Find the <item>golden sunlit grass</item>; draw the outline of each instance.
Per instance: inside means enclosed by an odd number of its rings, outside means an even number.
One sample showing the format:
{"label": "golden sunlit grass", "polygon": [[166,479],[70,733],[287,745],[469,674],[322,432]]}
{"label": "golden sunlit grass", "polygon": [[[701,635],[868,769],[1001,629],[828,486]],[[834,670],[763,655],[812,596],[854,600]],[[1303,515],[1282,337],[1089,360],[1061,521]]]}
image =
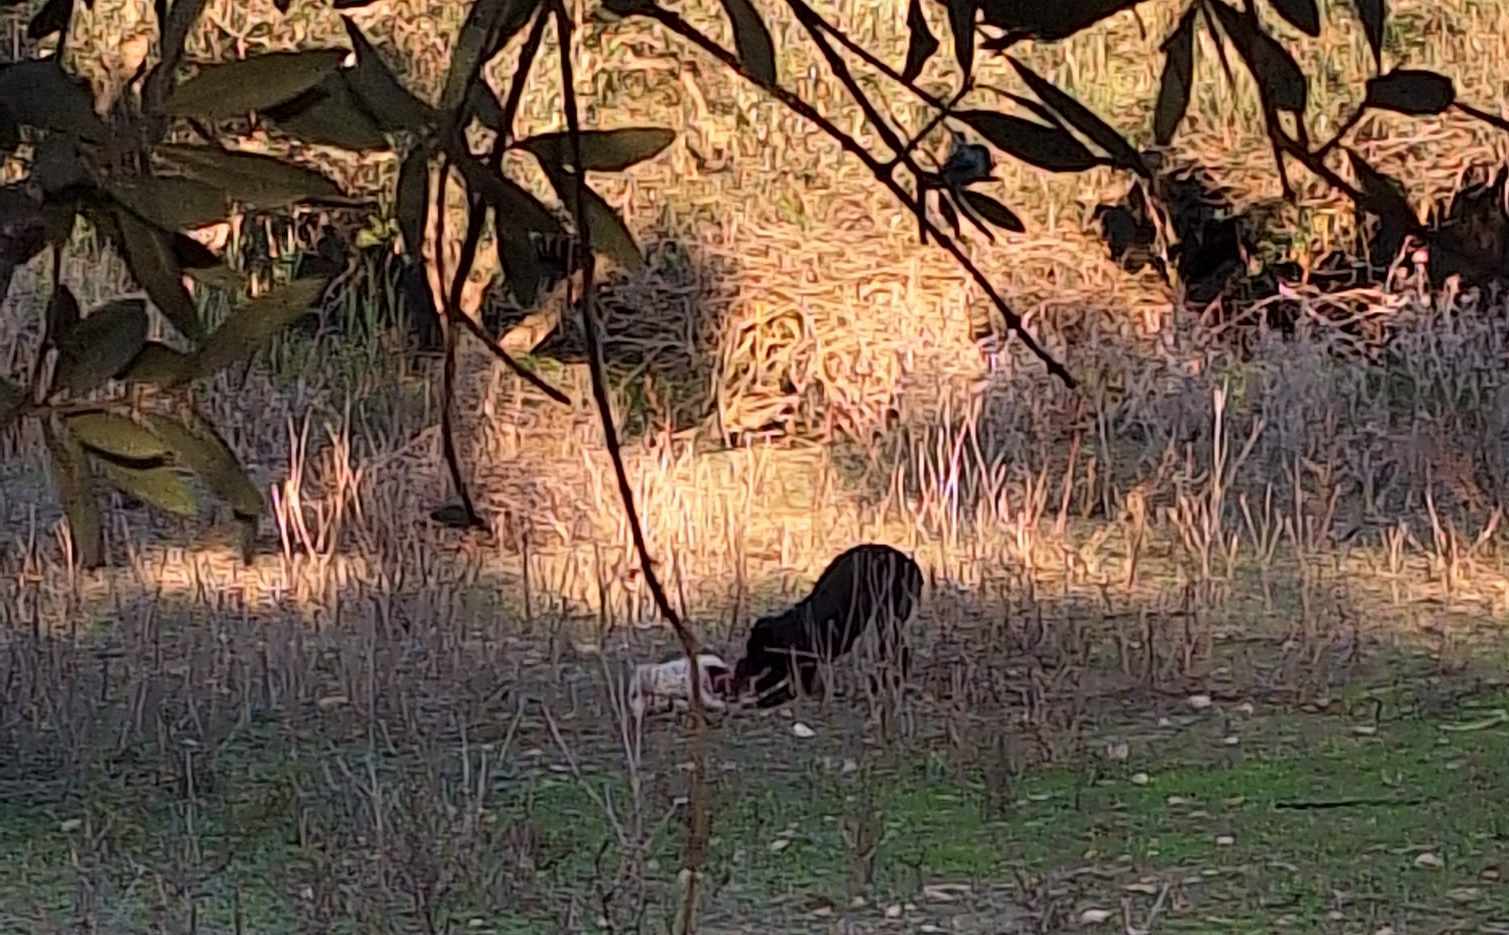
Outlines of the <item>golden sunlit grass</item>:
{"label": "golden sunlit grass", "polygon": [[[993,192],[1024,218],[1029,232],[967,249],[1083,388],[1069,393],[1012,343],[990,360],[974,339],[992,324],[981,294],[839,147],[651,26],[608,22],[584,28],[576,67],[588,126],[668,125],[678,141],[657,159],[598,184],[649,252],[643,276],[608,270],[603,311],[629,471],[661,578],[702,634],[734,658],[750,619],[797,598],[835,553],[867,539],[913,551],[930,578],[919,621],[923,693],[895,710],[802,707],[820,736],[802,749],[779,717],[730,722],[714,740],[730,805],[715,845],[710,917],[731,929],[776,910],[795,927],[850,912],[862,930],[887,924],[889,900],[978,873],[1001,918],[1048,930],[1068,912],[1131,901],[1195,932],[1225,916],[1261,932],[1287,913],[1305,931],[1333,912],[1372,932],[1399,913],[1489,924],[1497,884],[1465,856],[1421,890],[1412,856],[1369,907],[1306,893],[1269,905],[1253,883],[1169,903],[1167,884],[1221,862],[1208,813],[1159,845],[1152,813],[1166,797],[1131,791],[1132,812],[1052,814],[1050,805],[1143,769],[1195,786],[1212,759],[1234,771],[1223,804],[1308,782],[1333,745],[1368,744],[1367,713],[1387,744],[1347,753],[1381,773],[1432,748],[1433,728],[1388,719],[1457,715],[1473,691],[1502,691],[1509,580],[1501,509],[1509,483],[1509,334],[1501,298],[1432,293],[1417,275],[1361,301],[1394,335],[1382,360],[1363,364],[1325,316],[1303,314],[1294,342],[1266,334],[1240,354],[1175,305],[1155,276],[1118,270],[1093,232],[1089,211],[1127,186],[1108,171],[1058,177],[1006,162]],[[0,599],[5,627],[0,789],[28,819],[0,837],[35,865],[0,895],[0,925],[91,919],[110,932],[202,911],[218,930],[401,928],[440,907],[486,931],[574,930],[674,902],[675,854],[660,829],[680,793],[678,732],[648,727],[643,750],[619,736],[600,690],[613,658],[669,653],[635,559],[580,363],[544,352],[526,359],[575,402],[556,407],[465,342],[458,439],[491,535],[458,535],[425,519],[450,493],[438,448],[438,374],[388,334],[362,342],[287,336],[254,368],[217,377],[204,402],[274,504],[255,563],[241,567],[229,531],[126,508],[109,512],[110,570],[69,571],[68,540],[33,430],[0,439]],[[1061,46],[1021,47],[1022,58],[1144,145],[1173,3],[1149,3]],[[1452,74],[1462,99],[1503,112],[1509,12],[1498,3],[1392,3],[1389,60]],[[1195,99],[1173,155],[1209,168],[1240,208],[1272,209],[1279,186],[1250,87],[1227,88],[1214,50],[1201,40]],[[1509,139],[1460,120],[1367,119],[1355,147],[1423,203],[1450,195],[1467,165],[1503,162]],[[429,96],[440,86],[459,4],[386,0],[353,15],[408,82]],[[267,3],[216,2],[190,49],[206,58],[346,39],[324,4],[298,4],[280,21]],[[1322,138],[1360,91],[1368,54],[1349,5],[1333,3],[1319,42],[1284,33],[1312,78],[1312,128]],[[1350,241],[1351,209],[1296,170],[1301,207],[1273,210],[1272,249],[1304,263]],[[859,115],[788,17],[762,2],[780,53],[783,82],[864,140]],[[0,329],[12,371],[30,362],[47,287],[41,265],[18,274]],[[864,46],[901,63],[905,4],[833,12]],[[126,287],[118,262],[80,244],[63,273],[86,307]],[[521,108],[521,133],[560,129],[558,76],[540,66]],[[1241,857],[1292,862],[1349,892],[1370,885],[1354,859],[1304,852]],[[978,842],[973,815],[935,785],[955,780],[1015,817]],[[393,159],[329,159],[344,181],[371,192],[392,184]],[[1455,746],[1453,771],[1416,780],[1440,805],[1482,764]],[[1225,725],[1177,733],[1188,696],[1215,703]],[[732,42],[716,2],[678,7],[722,42]],[[601,773],[627,785],[611,821],[589,793]],[[1414,818],[1378,848],[1441,847]],[[953,69],[945,51],[924,71],[923,86],[946,97]],[[1008,66],[984,56],[980,84],[1020,92]],[[927,119],[917,102],[876,95],[909,128]],[[1322,851],[1326,835],[1307,825],[1292,846]],[[790,786],[791,774],[833,786],[815,798]],[[885,803],[854,798],[874,777]]]}

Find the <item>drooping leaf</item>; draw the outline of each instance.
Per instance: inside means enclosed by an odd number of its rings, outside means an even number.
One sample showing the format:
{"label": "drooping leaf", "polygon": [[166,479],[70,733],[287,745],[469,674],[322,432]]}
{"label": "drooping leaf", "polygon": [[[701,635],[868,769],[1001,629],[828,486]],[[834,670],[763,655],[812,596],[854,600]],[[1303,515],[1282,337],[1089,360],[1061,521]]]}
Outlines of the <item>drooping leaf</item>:
{"label": "drooping leaf", "polygon": [[169,387],[188,381],[193,375],[189,356],[158,342],[148,341],[122,371],[117,374],[117,378],[125,382],[164,387]]}
{"label": "drooping leaf", "polygon": [[1061,116],[1071,126],[1083,133],[1110,156],[1115,166],[1135,171],[1146,179],[1150,174],[1138,151],[1117,131],[1074,98],[1045,79],[1014,57],[1009,57],[1009,61],[1023,80],[1039,98]]}
{"label": "drooping leaf", "polygon": [[197,74],[172,90],[165,104],[166,113],[171,116],[192,117],[208,121],[236,118],[254,112],[263,112],[303,95],[336,73],[347,52],[339,49],[318,49],[314,50],[269,52],[243,59],[208,65]]}
{"label": "drooping leaf", "polygon": [[265,110],[263,114],[281,130],[305,142],[336,147],[357,152],[382,151],[390,148],[390,143],[375,120],[361,103],[348,82],[347,72],[340,71],[326,77],[319,85],[288,101]]}
{"label": "drooping leaf", "polygon": [[992,197],[981,192],[965,189],[961,189],[960,193],[970,209],[990,223],[1004,230],[1017,233],[1025,232],[1026,228],[1018,216],[1005,205]]}
{"label": "drooping leaf", "polygon": [[11,117],[17,123],[57,132],[72,134],[86,140],[101,141],[109,138],[109,130],[94,111],[93,94],[88,84],[64,71],[58,57],[19,62],[0,69],[0,97]]}
{"label": "drooping leaf", "polygon": [[105,188],[110,197],[141,219],[168,232],[196,228],[223,221],[229,213],[225,193],[218,188],[190,178],[159,176],[142,176],[129,179],[112,180]]}
{"label": "drooping leaf", "polygon": [[[645,265],[643,255],[625,223],[605,200],[589,187],[584,187],[582,204],[583,212],[590,233],[592,249],[597,253],[615,260],[631,271],[641,271]],[[571,173],[552,172],[548,174],[553,186],[572,217],[576,217],[577,177]]]}
{"label": "drooping leaf", "polygon": [[73,0],[47,0],[43,7],[29,22],[26,35],[28,39],[35,41],[59,32],[66,34],[71,19],[73,8]]}
{"label": "drooping leaf", "polygon": [[485,62],[491,25],[504,13],[504,8],[515,0],[473,0],[455,42],[450,51],[451,59],[440,101],[440,109],[451,113],[465,100],[474,76]]}
{"label": "drooping leaf", "polygon": [[405,158],[400,167],[397,186],[395,210],[405,250],[417,256],[422,246],[430,205],[428,193],[429,169],[429,152],[424,146],[415,146]]}
{"label": "drooping leaf", "polygon": [[57,283],[50,298],[46,314],[48,331],[54,344],[58,337],[73,328],[81,319],[80,306],[72,290],[65,283]]}
{"label": "drooping leaf", "polygon": [[152,429],[172,453],[178,463],[197,474],[214,494],[226,502],[238,517],[256,517],[264,511],[265,503],[261,492],[250,479],[239,459],[208,422],[201,417],[196,417],[192,426],[160,415],[150,414],[145,417]]}
{"label": "drooping leaf", "polygon": [[978,110],[956,112],[956,117],[970,125],[994,146],[1024,162],[1052,172],[1080,172],[1105,164],[1106,160],[1095,155],[1077,139],[1060,129],[1016,116]]}
{"label": "drooping leaf", "polygon": [[35,144],[31,168],[30,180],[40,185],[45,195],[54,195],[88,183],[84,167],[80,160],[76,138],[66,134],[51,133]]}
{"label": "drooping leaf", "polygon": [[752,0],[720,0],[726,14],[729,18],[734,35],[736,51],[740,62],[749,73],[766,86],[777,84],[778,76],[774,47],[770,33]]}
{"label": "drooping leaf", "polygon": [[1121,11],[1134,6],[1142,0],[979,0],[985,24],[1005,31],[1001,38],[987,42],[984,47],[992,50],[1005,49],[1022,40],[1057,41],[1067,38]]}
{"label": "drooping leaf", "polygon": [[0,429],[8,427],[14,420],[26,401],[26,393],[21,387],[0,376]]}
{"label": "drooping leaf", "polygon": [[226,321],[206,339],[202,346],[191,358],[191,370],[196,378],[209,376],[230,365],[248,359],[259,350],[276,334],[301,317],[315,311],[315,306],[329,281],[329,277],[309,277],[295,280],[231,312]]}
{"label": "drooping leaf", "polygon": [[417,98],[403,86],[372,44],[349,17],[341,17],[356,56],[356,65],[347,76],[350,86],[357,99],[383,130],[390,131],[402,130],[417,132],[433,119],[433,110]]}
{"label": "drooping leaf", "polygon": [[65,424],[87,449],[104,454],[118,461],[137,462],[160,460],[169,456],[169,450],[162,440],[150,430],[119,414],[97,410],[75,413],[64,417]]}
{"label": "drooping leaf", "polygon": [[1381,54],[1383,42],[1386,13],[1385,0],[1352,0],[1364,28],[1365,36],[1374,59],[1375,69],[1381,69]]}
{"label": "drooping leaf", "polygon": [[72,190],[49,194],[44,200],[43,208],[44,232],[47,245],[59,247],[65,246],[70,238],[74,229],[80,202]]}
{"label": "drooping leaf", "polygon": [[17,266],[27,263],[47,245],[47,224],[43,204],[23,185],[19,183],[0,187],[0,266]]}
{"label": "drooping leaf", "polygon": [[962,79],[966,84],[971,80],[975,52],[974,33],[976,16],[978,7],[977,0],[947,0],[947,11],[956,61],[960,69]]}
{"label": "drooping leaf", "polygon": [[[586,171],[621,171],[657,155],[675,140],[674,131],[662,128],[642,127],[625,127],[609,130],[584,130],[579,134],[582,161]],[[572,168],[573,153],[569,133],[553,132],[536,135],[517,144],[532,154],[544,165],[559,168]]]}
{"label": "drooping leaf", "polygon": [[211,147],[180,144],[162,144],[155,148],[156,153],[190,178],[204,183],[243,205],[259,208],[277,208],[304,201],[344,198],[343,193],[333,181],[310,169],[290,164],[272,156],[247,152],[230,152]]}
{"label": "drooping leaf", "polygon": [[512,0],[503,12],[500,24],[491,43],[486,51],[486,58],[489,62],[499,54],[511,38],[525,26],[541,4],[541,0]]}
{"label": "drooping leaf", "polygon": [[1192,6],[1184,15],[1173,33],[1168,36],[1163,45],[1165,60],[1154,115],[1154,137],[1159,146],[1168,146],[1189,106],[1193,84],[1196,18],[1197,8]]}
{"label": "drooping leaf", "polygon": [[82,395],[101,385],[122,369],[138,352],[145,342],[147,330],[146,306],[140,299],[125,299],[106,303],[56,338],[58,358],[53,378],[53,390],[67,390],[75,395]]}
{"label": "drooping leaf", "polygon": [[468,96],[469,109],[472,117],[484,126],[495,133],[501,133],[505,116],[502,103],[493,89],[485,80],[480,80],[471,86]]}
{"label": "drooping leaf", "polygon": [[122,491],[164,511],[182,516],[194,516],[200,511],[200,502],[182,469],[169,465],[142,467],[116,461],[104,455],[96,455],[91,459],[106,480]]}
{"label": "drooping leaf", "polygon": [[1281,17],[1297,29],[1311,37],[1318,37],[1320,33],[1320,16],[1315,0],[1269,0]]}
{"label": "drooping leaf", "polygon": [[533,306],[537,299],[540,286],[543,279],[543,271],[533,243],[527,232],[517,229],[505,218],[497,217],[495,228],[499,258],[505,275],[505,280],[518,304],[526,308]]}
{"label": "drooping leaf", "polygon": [[452,153],[452,163],[460,172],[469,192],[482,197],[495,212],[509,218],[524,229],[546,234],[559,234],[563,232],[560,222],[535,196],[514,182],[490,171],[485,165],[468,154]]}
{"label": "drooping leaf", "polygon": [[172,237],[160,229],[140,221],[132,212],[120,210],[114,216],[120,231],[119,247],[133,276],[168,320],[196,346],[204,339],[205,331],[193,301],[182,282],[183,272],[174,254]]}
{"label": "drooping leaf", "polygon": [[906,22],[909,33],[909,39],[906,57],[901,74],[904,81],[913,83],[920,74],[927,61],[935,54],[939,47],[939,42],[930,29],[922,11],[921,0],[910,0]]}
{"label": "drooping leaf", "polygon": [[81,444],[65,431],[57,431],[50,419],[44,419],[41,424],[44,443],[49,452],[55,485],[68,522],[75,556],[82,568],[96,568],[104,563],[103,526],[93,478]]}
{"label": "drooping leaf", "polygon": [[174,0],[170,8],[167,0],[153,0],[153,7],[159,29],[160,43],[160,59],[147,73],[142,85],[142,107],[144,114],[155,118],[165,116],[166,102],[173,89],[189,33],[199,21],[207,0]]}
{"label": "drooping leaf", "polygon": [[1448,77],[1426,70],[1395,68],[1388,73],[1368,79],[1364,103],[1366,107],[1390,110],[1411,115],[1427,115],[1440,114],[1452,106],[1456,98],[1453,80]]}
{"label": "drooping leaf", "polygon": [[1375,169],[1349,148],[1347,154],[1362,197],[1358,199],[1359,206],[1378,216],[1387,223],[1407,228],[1417,223],[1418,219],[1408,200],[1400,183]]}
{"label": "drooping leaf", "polygon": [[1240,55],[1250,70],[1269,103],[1276,109],[1300,115],[1306,109],[1308,100],[1308,84],[1306,76],[1292,57],[1279,42],[1256,26],[1254,22],[1222,0],[1208,0],[1208,8],[1212,9]]}
{"label": "drooping leaf", "polygon": [[937,205],[941,214],[952,229],[955,237],[960,236],[962,232],[957,211],[946,195],[940,191],[937,200]]}

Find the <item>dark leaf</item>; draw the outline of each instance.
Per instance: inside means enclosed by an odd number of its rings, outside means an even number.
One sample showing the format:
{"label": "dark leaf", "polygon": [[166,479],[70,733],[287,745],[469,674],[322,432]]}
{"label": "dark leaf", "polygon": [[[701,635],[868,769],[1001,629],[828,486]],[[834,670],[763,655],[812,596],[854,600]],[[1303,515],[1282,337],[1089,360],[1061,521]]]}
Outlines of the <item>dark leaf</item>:
{"label": "dark leaf", "polygon": [[1188,108],[1192,93],[1195,47],[1196,7],[1192,7],[1181,19],[1176,29],[1165,41],[1163,47],[1165,58],[1154,115],[1154,137],[1158,145],[1167,146],[1171,141]]}
{"label": "dark leaf", "polygon": [[947,14],[952,36],[956,61],[959,65],[963,82],[967,84],[971,80],[975,51],[974,32],[977,9],[977,0],[947,0]]}
{"label": "dark leaf", "polygon": [[1359,206],[1378,216],[1386,223],[1405,230],[1417,223],[1418,218],[1405,195],[1403,185],[1373,168],[1354,152],[1347,149],[1348,158],[1362,196],[1358,201]]}
{"label": "dark leaf", "polygon": [[493,88],[484,80],[480,80],[471,86],[469,94],[469,107],[472,117],[485,127],[496,133],[501,133],[505,116],[502,104]]}
{"label": "dark leaf", "polygon": [[335,183],[314,170],[290,164],[271,156],[246,152],[229,152],[210,147],[179,144],[162,144],[154,151],[187,176],[219,190],[234,201],[256,208],[277,208],[300,202],[343,198],[343,194]]}
{"label": "dark leaf", "polygon": [[437,508],[431,512],[430,519],[437,524],[451,528],[464,530],[477,527],[478,523],[467,512],[464,506],[457,504],[448,504]]}
{"label": "dark leaf", "polygon": [[91,141],[102,141],[109,138],[110,132],[94,111],[93,93],[87,83],[64,72],[57,58],[30,60],[10,65],[0,71],[0,101],[4,102],[10,117],[17,123],[57,132],[68,133]]}
{"label": "dark leaf", "polygon": [[228,366],[248,359],[264,346],[273,336],[304,315],[312,313],[329,281],[328,277],[311,277],[295,280],[232,311],[227,319],[191,358],[191,368],[195,378],[209,376]]}
{"label": "dark leaf", "polygon": [[280,14],[286,14],[292,0],[273,0],[275,8],[277,9]]}
{"label": "dark leaf", "polygon": [[[582,206],[586,222],[590,232],[592,249],[599,255],[610,257],[631,271],[641,271],[645,264],[644,258],[625,223],[603,198],[587,186],[584,191]],[[572,217],[576,217],[577,180],[575,174],[552,172],[548,174],[553,186]]]}
{"label": "dark leaf", "polygon": [[382,151],[390,148],[389,142],[374,118],[370,116],[349,85],[346,72],[337,72],[330,75],[316,87],[289,101],[266,110],[263,114],[283,131],[307,143],[332,146],[357,152]]}
{"label": "dark leaf", "polygon": [[1311,37],[1318,37],[1320,33],[1320,16],[1315,0],[1269,0],[1281,17],[1297,29]]}
{"label": "dark leaf", "polygon": [[959,192],[970,209],[998,228],[1017,233],[1025,232],[1025,227],[1020,218],[1005,205],[992,197],[980,192],[964,189]]}
{"label": "dark leaf", "polygon": [[1371,108],[1385,109],[1412,115],[1430,115],[1442,113],[1455,103],[1455,91],[1453,81],[1448,77],[1427,70],[1395,69],[1388,73],[1368,80],[1364,105]]}
{"label": "dark leaf", "polygon": [[[674,130],[646,127],[625,127],[611,130],[586,130],[579,134],[582,159],[586,171],[621,171],[657,155],[675,140]],[[568,132],[555,132],[536,135],[517,144],[532,154],[543,164],[558,168],[571,168],[573,153]]]}
{"label": "dark leaf", "polygon": [[261,492],[250,479],[239,459],[209,423],[196,413],[193,426],[151,413],[146,418],[151,428],[173,454],[177,463],[198,475],[215,495],[224,500],[238,517],[256,517],[264,511],[265,503]]}
{"label": "dark leaf", "polygon": [[148,341],[137,354],[115,377],[125,382],[164,387],[169,387],[188,381],[193,375],[189,357],[161,343]]}
{"label": "dark leaf", "polygon": [[225,192],[215,187],[190,178],[141,176],[129,179],[112,180],[105,189],[111,198],[142,220],[166,231],[176,231],[202,227],[225,220],[229,213]]}
{"label": "dark leaf", "polygon": [[540,0],[512,0],[502,15],[502,21],[486,53],[486,58],[489,62],[498,55],[514,35],[528,23],[531,17],[540,6]]}
{"label": "dark leaf", "polygon": [[1307,78],[1294,60],[1280,43],[1222,0],[1209,0],[1208,7],[1214,10],[1224,29],[1251,72],[1269,103],[1276,109],[1301,114],[1306,109],[1308,96]]}
{"label": "dark leaf", "polygon": [[766,85],[775,85],[778,77],[774,48],[771,36],[752,0],[720,0],[732,26],[738,58],[745,69],[760,82]]}
{"label": "dark leaf", "polygon": [[51,420],[42,420],[43,439],[51,458],[54,482],[67,519],[75,557],[83,568],[96,568],[103,564],[103,526],[94,483],[81,443],[65,431],[60,432],[55,429]]}
{"label": "dark leaf", "polygon": [[988,49],[1004,49],[1024,39],[1055,41],[1067,38],[1123,10],[1134,6],[1143,0],[979,0],[985,24],[1004,30],[1005,36],[985,44]]}
{"label": "dark leaf", "polygon": [[1132,170],[1145,178],[1151,176],[1137,150],[1128,143],[1121,134],[1070,95],[1061,90],[1012,56],[1009,60],[1019,75],[1035,94],[1072,126],[1084,134],[1107,153],[1117,167]]}
{"label": "dark leaf", "polygon": [[79,200],[68,192],[54,194],[45,199],[43,206],[44,227],[47,245],[60,247],[66,245],[72,234],[78,212]]}
{"label": "dark leaf", "polygon": [[941,214],[952,229],[955,237],[960,236],[962,232],[957,211],[944,192],[940,191],[937,198],[937,205]]}
{"label": "dark leaf", "polygon": [[27,395],[21,387],[0,376],[0,429],[7,427],[11,424],[27,400]]}
{"label": "dark leaf", "polygon": [[200,508],[199,500],[181,469],[168,465],[141,467],[120,462],[103,455],[96,455],[93,459],[103,477],[114,486],[126,493],[167,512],[182,516],[192,516],[198,513]]}
{"label": "dark leaf", "polygon": [[464,154],[461,159],[455,159],[453,154],[453,164],[460,172],[469,191],[483,198],[493,210],[524,229],[546,234],[559,234],[564,231],[558,220],[537,198],[516,183],[492,172],[473,157]]}
{"label": "dark leaf", "polygon": [[1364,32],[1375,63],[1375,69],[1381,69],[1381,54],[1383,42],[1386,13],[1385,0],[1352,0],[1364,27]]}
{"label": "dark leaf", "polygon": [[342,19],[356,55],[356,64],[347,77],[354,95],[382,130],[390,131],[403,130],[418,132],[433,119],[434,111],[405,88],[381,57],[377,50],[348,16]]}
{"label": "dark leaf", "polygon": [[88,183],[84,168],[80,161],[76,138],[69,135],[53,133],[49,134],[35,145],[31,169],[30,179],[41,187],[44,193],[50,195],[62,192]]}
{"label": "dark leaf", "polygon": [[27,38],[34,41],[56,33],[67,33],[73,9],[73,0],[47,0],[44,6],[29,22],[27,30]]}
{"label": "dark leaf", "polygon": [[499,256],[506,280],[516,302],[526,308],[533,306],[538,297],[538,293],[543,277],[542,265],[533,243],[527,232],[513,227],[506,219],[499,216],[495,228]]}
{"label": "dark leaf", "polygon": [[0,266],[17,266],[27,263],[47,245],[47,221],[43,205],[20,183],[0,187]]}
{"label": "dark leaf", "polygon": [[239,60],[207,65],[196,75],[174,88],[167,99],[165,108],[168,115],[211,121],[241,117],[253,112],[263,112],[299,97],[317,86],[336,73],[347,52],[339,49],[320,49],[316,50],[270,52]]}
{"label": "dark leaf", "polygon": [[21,144],[22,140],[19,123],[13,113],[4,101],[0,101],[0,161],[9,158]]}
{"label": "dark leaf", "polygon": [[909,40],[905,62],[901,74],[904,82],[913,82],[920,74],[927,61],[934,55],[939,47],[939,42],[930,29],[922,11],[921,0],[910,0],[906,22],[909,32]]}
{"label": "dark leaf", "polygon": [[1106,160],[1095,155],[1077,139],[1060,129],[1015,116],[977,110],[956,112],[956,117],[970,125],[994,146],[1024,162],[1053,172],[1080,172],[1105,164]]}
{"label": "dark leaf", "polygon": [[139,299],[124,299],[105,304],[55,338],[59,355],[52,382],[53,390],[66,390],[76,395],[83,395],[103,384],[117,373],[140,351],[146,339],[147,319],[144,302]]}
{"label": "dark leaf", "polygon": [[175,256],[170,235],[139,220],[130,211],[117,211],[115,217],[121,236],[118,245],[133,276],[168,320],[186,337],[197,346],[205,336],[204,328],[194,304],[182,281],[182,270]]}
{"label": "dark leaf", "polygon": [[66,284],[58,283],[54,289],[46,312],[48,333],[52,336],[51,340],[55,343],[58,337],[77,325],[81,319],[79,302]]}
{"label": "dark leaf", "polygon": [[139,462],[160,460],[168,456],[169,450],[162,440],[150,430],[121,415],[103,411],[87,411],[65,416],[64,423],[86,448],[106,455],[117,461]]}
{"label": "dark leaf", "polygon": [[489,47],[489,35],[491,26],[515,0],[473,0],[454,44],[450,50],[451,59],[440,101],[440,108],[448,112],[453,111],[465,100],[474,77],[485,62]]}
{"label": "dark leaf", "polygon": [[429,152],[424,146],[415,146],[405,158],[400,167],[396,196],[396,207],[397,220],[404,243],[404,249],[412,255],[419,255],[423,243],[430,203],[428,195],[429,179]]}

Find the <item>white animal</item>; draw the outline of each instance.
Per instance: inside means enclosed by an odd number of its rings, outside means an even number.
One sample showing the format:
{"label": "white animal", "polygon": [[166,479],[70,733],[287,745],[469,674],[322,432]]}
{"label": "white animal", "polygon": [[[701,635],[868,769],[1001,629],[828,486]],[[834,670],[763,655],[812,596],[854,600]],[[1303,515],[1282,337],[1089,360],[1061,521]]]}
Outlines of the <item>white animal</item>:
{"label": "white animal", "polygon": [[[657,709],[667,702],[676,709],[685,709],[690,706],[691,694],[690,661],[684,654],[660,663],[648,663],[635,666],[628,688],[628,707],[637,719],[643,717],[647,709]],[[714,653],[699,653],[698,660],[703,702],[707,710],[725,710],[726,704],[722,696],[731,676],[730,667]]]}

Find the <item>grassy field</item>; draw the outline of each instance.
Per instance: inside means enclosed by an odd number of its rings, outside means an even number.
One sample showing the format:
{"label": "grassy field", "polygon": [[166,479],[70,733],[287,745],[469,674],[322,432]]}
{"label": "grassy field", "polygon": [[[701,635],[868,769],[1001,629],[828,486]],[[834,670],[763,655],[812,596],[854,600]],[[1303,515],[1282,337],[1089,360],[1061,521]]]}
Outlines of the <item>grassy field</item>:
{"label": "grassy field", "polygon": [[[1346,297],[1368,334],[1389,334],[1388,352],[1365,359],[1322,295],[1301,291],[1295,338],[1257,331],[1241,350],[1148,272],[1122,272],[1098,241],[1090,211],[1128,187],[1108,170],[1054,177],[1008,162],[992,192],[1024,217],[1029,231],[968,248],[1035,333],[1084,384],[1069,393],[1013,344],[989,360],[975,339],[999,326],[970,282],[839,149],[657,28],[592,22],[576,58],[587,124],[672,126],[677,144],[601,188],[647,249],[644,274],[607,270],[604,298],[617,413],[648,539],[675,602],[730,661],[754,616],[790,605],[834,555],[859,541],[886,541],[915,554],[929,581],[914,629],[921,666],[903,698],[838,698],[720,719],[708,733],[714,836],[703,868],[702,931],[1509,932],[1509,559],[1500,511],[1509,489],[1509,331],[1502,297],[1428,285],[1417,271]],[[463,358],[459,440],[491,533],[462,535],[425,519],[449,495],[437,430],[439,366],[404,349],[401,329],[353,337],[288,334],[251,368],[218,377],[203,399],[274,504],[249,567],[216,517],[183,523],[116,501],[106,531],[113,567],[77,573],[35,426],[0,436],[0,932],[492,932],[669,930],[680,898],[691,749],[676,718],[624,724],[610,701],[625,664],[673,654],[638,573],[578,354],[544,348],[526,359],[574,402],[555,406],[471,346]],[[1200,39],[1196,97],[1171,157],[1209,170],[1235,209],[1260,216],[1263,254],[1304,264],[1350,241],[1351,212],[1319,183],[1298,174],[1299,207],[1283,206],[1251,88],[1226,86],[1213,48]],[[1145,145],[1164,36],[1180,8],[1155,1],[1061,45],[1022,45],[1023,58]],[[1509,17],[1497,3],[1396,1],[1386,39],[1387,61],[1451,73],[1464,100],[1503,113]],[[1449,196],[1469,168],[1505,162],[1509,137],[1451,117],[1364,121],[1355,147],[1423,202]],[[389,0],[353,14],[416,89],[436,94],[460,10],[437,0]],[[217,3],[191,46],[206,57],[346,38],[324,5]],[[1369,56],[1349,4],[1329,3],[1321,41],[1284,34],[1312,76],[1311,132],[1324,137],[1359,92]],[[858,114],[789,15],[765,2],[786,85],[851,130]],[[33,359],[49,285],[42,262],[18,272],[0,319],[9,372]],[[120,264],[80,232],[62,273],[86,307],[131,288]],[[832,12],[856,40],[899,64],[905,53],[904,3]],[[560,128],[558,79],[545,68],[525,94],[522,132]],[[394,159],[315,153],[355,187],[392,182]],[[378,320],[383,290],[350,289],[335,324]],[[139,13],[99,0],[78,29],[98,39]],[[717,4],[698,0],[684,13],[723,42],[732,41]],[[1020,91],[1009,65],[984,56],[980,83]],[[947,97],[952,68],[941,53],[920,82]],[[927,120],[913,102],[886,97],[889,114],[913,129]]]}

